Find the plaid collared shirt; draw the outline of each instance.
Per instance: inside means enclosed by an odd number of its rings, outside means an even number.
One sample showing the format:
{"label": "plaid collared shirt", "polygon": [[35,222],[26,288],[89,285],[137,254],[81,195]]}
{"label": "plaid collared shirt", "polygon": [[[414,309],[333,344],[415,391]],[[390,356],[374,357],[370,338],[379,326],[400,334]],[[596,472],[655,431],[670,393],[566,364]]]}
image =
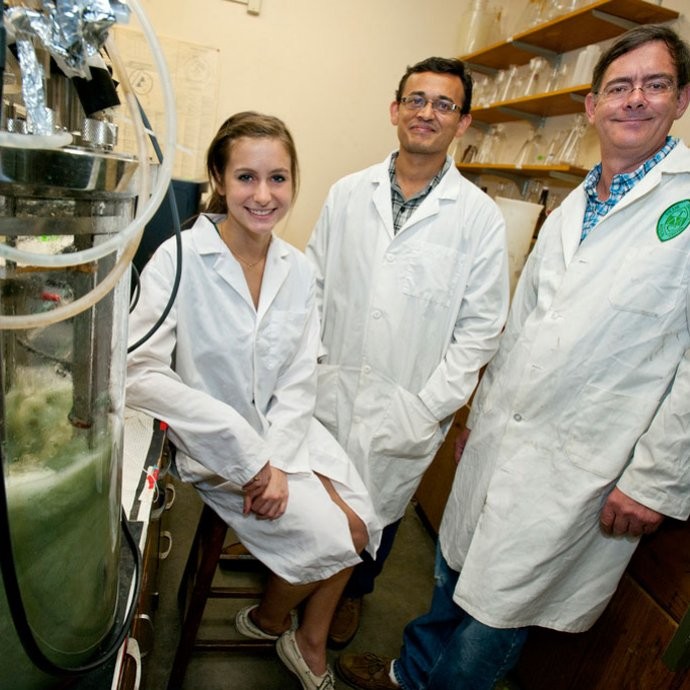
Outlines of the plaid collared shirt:
{"label": "plaid collared shirt", "polygon": [[440,181],[443,176],[451,166],[451,159],[447,156],[443,167],[432,179],[426,187],[415,195],[406,200],[397,182],[395,171],[395,165],[399,152],[395,152],[391,157],[389,168],[389,174],[391,186],[392,209],[394,233],[395,235],[428,195]]}
{"label": "plaid collared shirt", "polygon": [[606,201],[599,200],[596,189],[601,176],[602,168],[601,163],[597,164],[588,174],[584,183],[584,188],[586,195],[586,206],[581,235],[581,241],[585,239],[598,223],[620,200],[626,194],[655,166],[669,154],[677,144],[678,139],[667,136],[665,145],[651,158],[646,161],[637,169],[633,172],[614,175],[611,185],[609,197]]}

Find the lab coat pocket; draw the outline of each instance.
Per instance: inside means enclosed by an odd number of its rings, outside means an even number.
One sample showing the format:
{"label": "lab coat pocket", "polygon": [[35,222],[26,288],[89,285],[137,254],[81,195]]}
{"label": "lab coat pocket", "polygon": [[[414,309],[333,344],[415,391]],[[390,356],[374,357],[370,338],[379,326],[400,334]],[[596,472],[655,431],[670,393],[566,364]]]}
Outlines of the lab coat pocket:
{"label": "lab coat pocket", "polygon": [[623,395],[589,384],[584,387],[573,409],[574,414],[565,418],[563,424],[569,427],[565,442],[564,451],[574,465],[610,481],[618,477],[627,464],[637,440],[646,427],[646,419],[648,412],[643,402],[636,397]]}
{"label": "lab coat pocket", "polygon": [[390,404],[382,418],[381,423],[372,435],[370,450],[372,456],[378,455],[404,459],[414,459],[424,457],[434,452],[443,440],[443,435],[440,424],[431,414],[417,396],[404,389],[398,387],[392,396]]}
{"label": "lab coat pocket", "polygon": [[687,285],[687,275],[688,253],[662,245],[657,247],[639,247],[630,249],[625,255],[615,276],[609,292],[609,301],[614,308],[621,310],[653,317],[659,317],[671,311],[684,297],[684,289]]}
{"label": "lab coat pocket", "polygon": [[457,251],[451,248],[420,240],[416,240],[405,247],[402,257],[404,264],[404,269],[401,275],[401,286],[403,294],[447,307],[456,293],[456,287],[460,277],[461,268],[463,263],[463,256]]}
{"label": "lab coat pocket", "polygon": [[260,324],[256,339],[256,346],[257,354],[261,357],[266,368],[270,370],[278,368],[281,364],[291,362],[297,352],[305,326],[307,310],[285,310],[273,309],[268,313],[265,323]]}

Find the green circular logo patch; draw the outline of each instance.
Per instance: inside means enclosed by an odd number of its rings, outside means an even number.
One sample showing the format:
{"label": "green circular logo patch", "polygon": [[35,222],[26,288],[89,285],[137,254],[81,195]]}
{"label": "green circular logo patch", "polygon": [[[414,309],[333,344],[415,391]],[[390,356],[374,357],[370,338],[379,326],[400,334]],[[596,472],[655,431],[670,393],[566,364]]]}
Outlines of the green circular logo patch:
{"label": "green circular logo patch", "polygon": [[657,224],[657,234],[661,242],[670,240],[682,233],[690,224],[690,199],[686,199],[673,204],[664,211]]}

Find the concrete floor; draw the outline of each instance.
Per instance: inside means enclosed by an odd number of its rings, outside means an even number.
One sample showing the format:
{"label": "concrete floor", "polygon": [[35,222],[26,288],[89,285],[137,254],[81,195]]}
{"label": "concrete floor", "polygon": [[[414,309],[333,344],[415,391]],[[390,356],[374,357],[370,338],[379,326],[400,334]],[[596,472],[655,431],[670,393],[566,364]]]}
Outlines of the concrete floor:
{"label": "concrete floor", "polygon": [[[395,657],[399,650],[402,630],[408,620],[426,611],[431,595],[435,543],[414,509],[410,506],[404,518],[391,555],[372,595],[365,599],[362,626],[347,650],[360,651],[370,650]],[[192,488],[175,482],[176,498],[173,507],[165,514],[163,528],[171,532],[174,540],[170,556],[162,562],[159,575],[160,602],[154,618],[155,638],[153,649],[144,659],[142,690],[165,690],[179,634],[179,615],[176,598],[177,589],[202,504]],[[301,684],[284,667],[273,651],[238,653],[194,653],[185,677],[184,690],[299,690]],[[236,634],[233,625],[234,611],[247,603],[230,600],[215,600],[208,606],[202,626],[205,633],[216,638]],[[336,687],[345,689],[350,686],[338,679]],[[330,652],[331,661],[335,660],[337,652]]]}

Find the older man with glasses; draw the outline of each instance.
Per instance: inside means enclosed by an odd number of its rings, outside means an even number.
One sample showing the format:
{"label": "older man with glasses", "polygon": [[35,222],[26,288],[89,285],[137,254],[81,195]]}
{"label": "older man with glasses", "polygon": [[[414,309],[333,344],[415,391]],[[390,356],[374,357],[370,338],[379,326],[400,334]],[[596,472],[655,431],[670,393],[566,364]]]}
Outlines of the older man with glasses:
{"label": "older man with glasses", "polygon": [[651,25],[632,29],[611,45],[595,67],[591,91],[585,99],[586,112],[599,137],[602,161],[547,219],[520,278],[499,350],[487,369],[468,418],[469,433],[441,525],[435,589],[430,612],[407,625],[400,657],[394,661],[372,654],[346,655],[339,660],[339,671],[354,687],[376,690],[401,687],[406,690],[490,690],[516,662],[530,625],[577,633],[591,628],[608,603],[642,535],[655,531],[665,516],[685,521],[690,512],[690,149],[668,134],[673,123],[684,115],[690,99],[690,48],[671,28]]}
{"label": "older man with glasses", "polygon": [[349,454],[365,482],[386,529],[375,562],[363,555],[364,562],[356,567],[331,626],[330,645],[339,648],[347,644],[358,630],[363,595],[370,593],[392,545],[402,515],[449,428],[454,413],[466,403],[476,385],[479,371],[495,352],[508,309],[507,256],[504,221],[496,205],[485,193],[460,175],[447,149],[470,126],[471,75],[462,61],[434,57],[406,69],[390,107],[390,120],[396,128],[400,147],[379,164],[341,179],[331,189],[306,251],[317,271],[317,298],[321,308],[324,354],[320,361],[316,416],[336,437]]}

